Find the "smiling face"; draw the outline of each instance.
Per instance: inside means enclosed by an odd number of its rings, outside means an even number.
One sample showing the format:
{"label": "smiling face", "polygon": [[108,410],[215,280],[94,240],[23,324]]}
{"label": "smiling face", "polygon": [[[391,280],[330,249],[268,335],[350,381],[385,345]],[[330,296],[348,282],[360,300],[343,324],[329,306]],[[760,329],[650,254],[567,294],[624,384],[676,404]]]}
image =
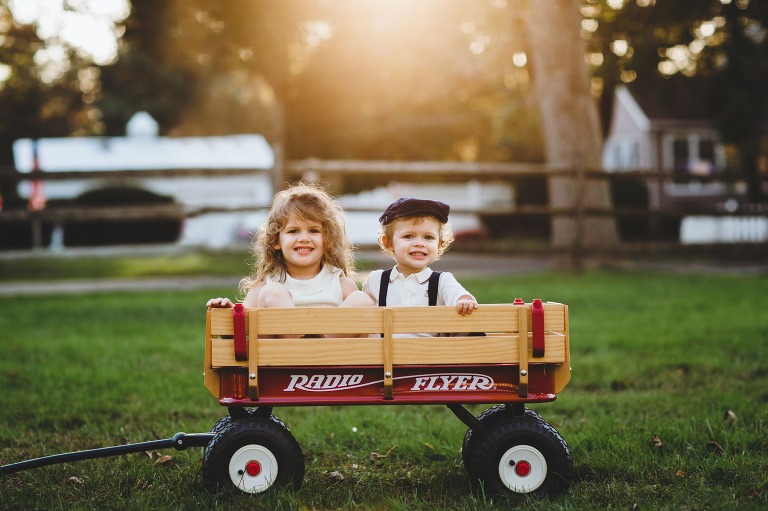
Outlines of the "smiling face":
{"label": "smiling face", "polygon": [[391,237],[387,236],[383,240],[387,249],[393,253],[397,262],[397,270],[406,276],[419,272],[438,259],[440,246],[440,232],[441,224],[437,219],[430,217],[419,217],[419,218],[397,219],[388,226]]}
{"label": "smiling face", "polygon": [[321,223],[290,214],[286,223],[279,233],[278,242],[273,248],[282,252],[287,273],[296,279],[306,279],[314,277],[320,270],[324,251],[324,237]]}

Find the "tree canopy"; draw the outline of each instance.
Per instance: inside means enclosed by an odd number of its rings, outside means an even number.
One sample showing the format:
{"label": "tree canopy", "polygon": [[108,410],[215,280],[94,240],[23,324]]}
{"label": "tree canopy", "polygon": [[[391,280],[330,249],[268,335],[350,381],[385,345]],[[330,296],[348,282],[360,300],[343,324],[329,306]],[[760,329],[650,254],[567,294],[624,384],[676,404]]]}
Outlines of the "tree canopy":
{"label": "tree canopy", "polygon": [[[661,100],[680,101],[688,91],[701,90],[701,112],[715,122],[723,141],[735,148],[734,170],[754,180],[759,173],[768,173],[768,96],[765,91],[768,80],[768,2],[753,0],[690,0],[670,2],[651,0],[590,0],[582,6],[582,28],[589,41],[587,60],[592,65],[595,87],[602,92],[603,112],[609,107],[613,89],[618,83],[626,83]],[[753,182],[753,198],[759,198],[759,187]]]}
{"label": "tree canopy", "polygon": [[[286,145],[290,157],[420,159],[444,159],[474,161],[544,161],[540,116],[532,93],[531,56],[535,53],[525,29],[529,12],[540,3],[521,0],[371,0],[230,0],[222,3],[199,0],[131,0],[129,14],[115,14],[107,20],[120,46],[114,61],[102,61],[63,38],[43,33],[41,18],[16,19],[19,1],[0,0],[0,98],[5,114],[0,122],[1,158],[9,164],[9,144],[14,138],[76,134],[122,134],[127,119],[137,110],[149,110],[165,133],[202,135],[257,131]],[[649,0],[584,0],[581,5],[581,33],[588,47],[584,57],[591,69],[593,96],[607,106],[615,85],[623,82],[651,90],[673,80],[705,79],[711,87],[710,111],[727,141],[741,148],[743,164],[756,168],[768,110],[763,84],[768,83],[768,4],[754,0],[683,0],[672,2]],[[96,12],[110,2],[61,2],[69,11]],[[58,75],[45,74],[45,52],[62,64]]]}

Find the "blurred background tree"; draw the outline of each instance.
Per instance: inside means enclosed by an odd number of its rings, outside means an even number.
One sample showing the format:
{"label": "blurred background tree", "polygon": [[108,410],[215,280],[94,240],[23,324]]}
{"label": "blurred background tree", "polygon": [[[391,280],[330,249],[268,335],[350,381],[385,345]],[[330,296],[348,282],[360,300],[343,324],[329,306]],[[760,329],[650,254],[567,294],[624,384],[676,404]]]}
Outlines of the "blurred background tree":
{"label": "blurred background tree", "polygon": [[[196,0],[158,3],[134,0],[134,11],[126,26],[121,59],[105,73],[104,109],[115,113],[108,124],[118,130],[139,103],[175,134],[216,134],[257,131],[288,148],[291,158],[352,158],[502,160],[542,161],[534,103],[527,96],[525,72],[513,65],[513,56],[524,51],[520,18],[502,2],[447,0],[361,2],[357,0],[233,1],[213,4]],[[156,103],[181,112],[180,123],[167,123],[133,93],[121,94],[127,80],[106,81],[108,75],[136,76],[131,67],[137,59],[180,78],[188,87],[187,108],[180,107],[178,98]],[[516,126],[522,136],[509,136]]]}
{"label": "blurred background tree", "polygon": [[651,97],[661,105],[671,107],[693,90],[702,91],[702,112],[715,122],[724,142],[732,147],[730,172],[740,174],[748,180],[752,200],[760,200],[761,192],[757,180],[760,173],[768,173],[766,136],[768,131],[768,2],[756,0],[679,0],[672,2],[652,0],[590,0],[582,5],[582,30],[588,42],[587,59],[593,70],[593,87],[600,95],[603,129],[607,129],[613,91],[618,84],[625,83]]}
{"label": "blurred background tree", "polygon": [[[13,163],[12,144],[15,139],[26,137],[51,137],[93,133],[89,109],[83,96],[95,85],[93,64],[82,58],[71,48],[63,46],[47,46],[32,26],[18,23],[12,17],[5,0],[0,0],[0,112],[0,166],[9,166]],[[5,207],[13,207],[18,200],[14,181],[3,180],[0,174],[0,189]],[[54,60],[67,63],[59,66],[47,65]]]}
{"label": "blurred background tree", "polygon": [[[121,135],[128,118],[138,110],[147,110],[159,121],[163,134],[194,135],[258,132],[282,144],[289,158],[331,158],[490,161],[543,161],[548,158],[542,139],[542,116],[534,95],[532,77],[536,25],[526,35],[529,8],[540,14],[542,2],[519,0],[387,0],[229,0],[215,3],[201,0],[114,0],[61,2],[64,14],[97,17],[112,35],[117,49],[112,56],[84,51],[77,40],[43,29],[52,4],[35,14],[30,6],[43,4],[36,0],[0,0],[0,99],[4,113],[0,122],[0,164],[10,165],[10,143],[14,138],[83,134]],[[593,98],[602,105],[604,131],[614,87],[620,82],[662,93],[671,83],[705,79],[713,87],[709,107],[726,141],[738,149],[743,172],[756,174],[765,131],[766,108],[768,3],[755,0],[585,0],[553,1],[559,6],[574,4],[590,67]]]}

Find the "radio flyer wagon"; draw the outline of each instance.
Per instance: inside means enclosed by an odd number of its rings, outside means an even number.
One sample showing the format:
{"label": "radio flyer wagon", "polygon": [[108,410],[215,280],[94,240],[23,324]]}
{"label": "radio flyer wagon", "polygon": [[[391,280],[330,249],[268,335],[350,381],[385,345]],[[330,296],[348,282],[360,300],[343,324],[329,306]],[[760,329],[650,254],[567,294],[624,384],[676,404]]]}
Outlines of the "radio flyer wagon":
{"label": "radio flyer wagon", "polygon": [[[271,309],[211,309],[207,315],[204,381],[207,388],[231,412],[212,429],[215,434],[203,455],[203,478],[207,483],[234,487],[246,492],[259,493],[275,485],[300,485],[305,467],[300,447],[285,425],[272,414],[273,407],[311,405],[391,405],[444,404],[469,427],[462,445],[462,459],[470,475],[483,482],[486,491],[505,493],[555,492],[568,486],[574,476],[570,449],[558,432],[524,404],[552,401],[570,380],[570,365],[567,305],[536,300],[528,305],[519,300],[514,304],[483,304],[469,316],[459,316],[453,307],[406,307]],[[497,404],[475,417],[463,406],[470,404]],[[418,337],[415,332],[438,333],[439,337]],[[473,337],[466,332],[482,332],[487,335]],[[361,333],[365,338],[344,338]],[[307,333],[325,337],[301,337]]]}
{"label": "radio flyer wagon", "polygon": [[[213,308],[206,312],[204,385],[229,411],[208,433],[177,434],[170,439],[49,456],[0,467],[2,474],[50,464],[169,447],[181,450],[191,446],[203,447],[202,477],[205,484],[258,495],[278,486],[299,487],[304,477],[304,460],[301,448],[285,424],[272,413],[279,406],[445,404],[468,428],[462,443],[462,460],[470,476],[491,493],[512,494],[533,493],[546,494],[564,491],[573,480],[573,463],[569,447],[558,432],[525,404],[553,401],[571,379],[567,305],[537,300],[527,304],[518,299],[512,304],[484,304],[468,316],[458,315],[454,307],[295,308],[275,309]],[[473,404],[494,404],[476,417],[464,407]],[[417,336],[424,331],[438,336]]]}

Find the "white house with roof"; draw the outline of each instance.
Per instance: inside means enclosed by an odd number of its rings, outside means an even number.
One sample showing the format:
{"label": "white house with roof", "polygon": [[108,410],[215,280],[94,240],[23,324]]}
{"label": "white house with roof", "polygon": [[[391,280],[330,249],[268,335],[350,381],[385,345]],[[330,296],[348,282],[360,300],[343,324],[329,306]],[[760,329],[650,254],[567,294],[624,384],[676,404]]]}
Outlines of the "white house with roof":
{"label": "white house with roof", "polygon": [[[674,182],[674,177],[714,176],[724,171],[727,165],[725,147],[713,122],[706,113],[704,96],[693,86],[689,89],[669,87],[666,92],[642,96],[633,94],[627,86],[619,86],[615,91],[610,128],[603,147],[602,161],[604,169],[611,172],[638,170],[657,171],[667,177],[660,186],[648,186],[649,208],[656,209],[663,205],[675,204],[684,208],[692,203],[705,204],[713,211],[717,210],[733,212],[738,209],[738,198],[744,194],[745,188],[742,184],[730,188],[723,182]],[[744,216],[718,217],[699,214],[683,217],[680,228],[680,238],[683,243],[762,242],[768,240],[768,220],[764,217]]]}
{"label": "white house with roof", "polygon": [[602,160],[604,168],[609,171],[634,170],[660,170],[667,174],[711,175],[722,171],[726,166],[725,150],[714,124],[701,113],[702,109],[688,108],[681,104],[674,108],[667,108],[644,101],[643,106],[626,86],[618,86],[615,92],[612,116],[609,133],[604,144]]}
{"label": "white house with roof", "polygon": [[[246,208],[269,207],[273,194],[270,173],[275,164],[274,152],[265,138],[257,134],[245,134],[204,137],[160,137],[156,121],[147,112],[138,112],[128,121],[125,137],[72,137],[15,140],[13,147],[15,168],[21,173],[30,175],[37,170],[45,173],[97,171],[108,177],[56,180],[42,182],[20,181],[18,193],[23,198],[42,193],[46,200],[60,199],[73,200],[90,191],[114,187],[137,189],[171,197],[186,211],[201,207]],[[238,222],[234,215],[223,213],[189,218],[184,222],[180,243],[222,247],[231,244]],[[173,177],[130,175],[130,171],[202,169],[201,175]],[[56,225],[51,243],[53,249],[61,246],[61,225]],[[236,175],[219,172],[228,169],[252,169],[254,174]],[[109,177],[109,171],[125,171],[114,177]]]}
{"label": "white house with roof", "polygon": [[[116,184],[144,189],[160,195],[172,196],[184,207],[212,206],[233,207],[268,205],[272,197],[272,187],[268,172],[275,166],[274,152],[265,138],[257,134],[250,134],[204,137],[158,137],[158,124],[147,112],[138,112],[129,120],[126,137],[72,137],[16,140],[13,145],[15,168],[22,173],[30,173],[36,168],[45,173],[90,171],[109,171],[202,169],[211,171],[202,176],[179,178],[132,178],[121,172],[120,179],[85,179],[47,180],[44,185],[46,199],[73,199],[88,191]],[[253,176],[216,174],[218,169],[249,169],[262,172]],[[28,198],[31,192],[30,183],[22,181],[18,192],[22,198]]]}

